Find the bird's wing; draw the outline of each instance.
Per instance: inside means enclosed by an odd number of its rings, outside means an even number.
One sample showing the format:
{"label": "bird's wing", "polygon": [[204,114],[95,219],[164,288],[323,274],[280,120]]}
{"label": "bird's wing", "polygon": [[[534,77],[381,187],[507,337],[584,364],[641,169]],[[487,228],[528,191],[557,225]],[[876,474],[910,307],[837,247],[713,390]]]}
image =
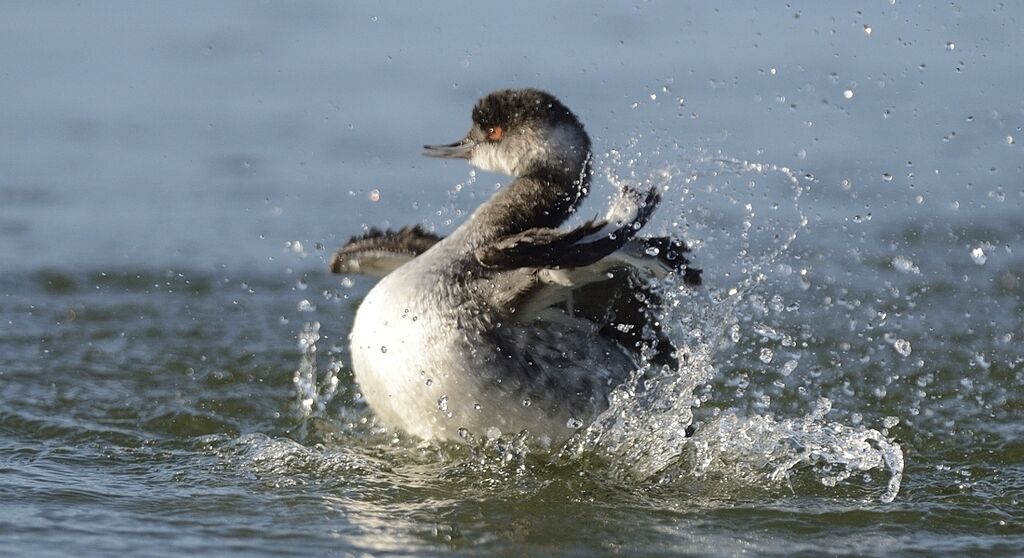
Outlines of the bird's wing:
{"label": "bird's wing", "polygon": [[661,297],[641,271],[635,268],[616,268],[606,274],[608,279],[587,284],[573,290],[567,304],[569,312],[595,323],[599,328],[598,333],[602,336],[613,340],[638,357],[647,346],[651,362],[656,365],[668,364],[675,365],[675,346],[668,338],[658,317],[661,309]]}
{"label": "bird's wing", "polygon": [[573,230],[533,229],[501,239],[476,251],[475,255],[483,267],[492,272],[495,305],[508,310],[519,320],[526,321],[540,317],[550,318],[549,307],[561,308],[568,315],[585,319],[595,324],[600,335],[611,339],[637,355],[645,345],[654,348],[653,363],[672,365],[674,349],[657,318],[660,298],[650,284],[651,278],[663,278],[670,273],[677,273],[691,286],[699,285],[701,270],[689,267],[686,243],[667,237],[639,238],[634,235],[646,222],[658,201],[657,191],[652,190],[644,194],[626,191],[603,221],[591,221]]}
{"label": "bird's wing", "polygon": [[656,189],[649,190],[645,193],[627,189],[612,207],[605,219],[589,221],[576,228],[568,230],[545,228],[534,228],[499,239],[476,250],[474,255],[481,265],[491,270],[509,270],[519,268],[549,268],[558,269],[582,267],[593,264],[624,246],[647,221],[656,207],[660,197]]}
{"label": "bird's wing", "polygon": [[333,273],[359,273],[376,277],[384,277],[392,271],[421,254],[443,238],[429,232],[419,225],[405,227],[397,231],[372,229],[363,235],[351,237],[348,243],[334,254],[330,262],[330,268]]}

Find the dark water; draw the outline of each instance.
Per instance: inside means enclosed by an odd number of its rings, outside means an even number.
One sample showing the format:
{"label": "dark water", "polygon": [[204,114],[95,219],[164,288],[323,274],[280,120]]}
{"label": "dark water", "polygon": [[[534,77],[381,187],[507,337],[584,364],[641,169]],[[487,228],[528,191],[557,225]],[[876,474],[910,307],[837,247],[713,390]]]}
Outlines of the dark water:
{"label": "dark water", "polygon": [[[807,2],[714,6],[655,4],[602,8],[585,3],[554,8],[463,4],[422,10],[342,4],[5,4],[0,27],[0,555],[352,554],[511,553],[556,554],[1019,554],[1024,546],[1024,303],[1024,81],[1019,58],[1024,10],[1016,4],[915,5],[898,1],[854,7]],[[661,179],[669,188],[651,231],[682,233],[695,242],[708,287],[678,296],[666,319],[703,364],[660,379],[666,398],[616,406],[629,421],[606,425],[601,445],[578,444],[551,456],[513,439],[479,448],[422,445],[377,427],[351,381],[346,339],[356,306],[372,282],[328,276],[324,263],[329,251],[366,227],[423,222],[443,233],[451,230],[505,178],[419,158],[419,145],[458,138],[476,97],[502,86],[538,86],[556,93],[581,116],[594,138],[599,171],[624,180]],[[700,428],[691,443],[676,440],[671,429],[692,411]],[[600,212],[613,186],[602,178],[586,215]]]}

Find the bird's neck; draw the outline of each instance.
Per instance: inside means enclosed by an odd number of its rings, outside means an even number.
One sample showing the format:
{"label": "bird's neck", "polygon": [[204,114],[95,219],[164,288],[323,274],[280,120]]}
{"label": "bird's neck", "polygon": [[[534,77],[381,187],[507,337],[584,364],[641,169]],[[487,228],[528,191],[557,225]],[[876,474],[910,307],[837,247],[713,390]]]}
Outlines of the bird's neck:
{"label": "bird's neck", "polygon": [[573,213],[589,191],[591,171],[590,156],[588,152],[578,163],[568,164],[536,165],[499,191],[489,200],[477,209],[465,225],[471,247],[476,248],[500,238],[538,227],[554,228],[562,224]]}

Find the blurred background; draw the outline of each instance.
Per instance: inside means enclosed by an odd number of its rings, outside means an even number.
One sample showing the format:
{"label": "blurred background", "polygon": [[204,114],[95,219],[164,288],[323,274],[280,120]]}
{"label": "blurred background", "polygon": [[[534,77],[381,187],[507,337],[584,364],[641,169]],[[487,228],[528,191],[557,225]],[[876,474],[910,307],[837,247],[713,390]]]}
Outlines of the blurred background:
{"label": "blurred background", "polygon": [[733,157],[789,166],[816,175],[816,208],[835,224],[871,212],[878,227],[921,215],[963,220],[1007,216],[1021,208],[1021,132],[1023,75],[1017,69],[1019,11],[1010,5],[925,7],[879,2],[866,9],[805,3],[671,6],[657,3],[594,8],[585,3],[545,7],[462,4],[413,10],[368,4],[227,2],[162,5],[12,2],[5,5],[0,46],[1,267],[8,270],[50,265],[262,265],[291,239],[337,242],[367,225],[430,220],[447,188],[466,177],[465,166],[426,160],[419,155],[421,144],[456,139],[468,128],[470,107],[479,96],[496,88],[530,86],[551,90],[579,114],[596,140],[596,152],[624,146],[636,136],[722,151]]}

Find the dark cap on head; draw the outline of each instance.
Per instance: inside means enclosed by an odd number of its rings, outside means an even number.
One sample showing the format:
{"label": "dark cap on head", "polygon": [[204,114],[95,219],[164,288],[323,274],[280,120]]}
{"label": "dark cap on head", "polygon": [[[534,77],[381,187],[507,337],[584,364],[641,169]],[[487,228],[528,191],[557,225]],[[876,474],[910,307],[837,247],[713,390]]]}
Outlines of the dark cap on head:
{"label": "dark cap on head", "polygon": [[575,115],[554,96],[546,92],[534,89],[507,89],[493,92],[479,100],[472,112],[472,119],[474,123],[485,129],[492,126],[512,127],[523,124],[544,122],[549,124],[566,123],[582,127]]}

